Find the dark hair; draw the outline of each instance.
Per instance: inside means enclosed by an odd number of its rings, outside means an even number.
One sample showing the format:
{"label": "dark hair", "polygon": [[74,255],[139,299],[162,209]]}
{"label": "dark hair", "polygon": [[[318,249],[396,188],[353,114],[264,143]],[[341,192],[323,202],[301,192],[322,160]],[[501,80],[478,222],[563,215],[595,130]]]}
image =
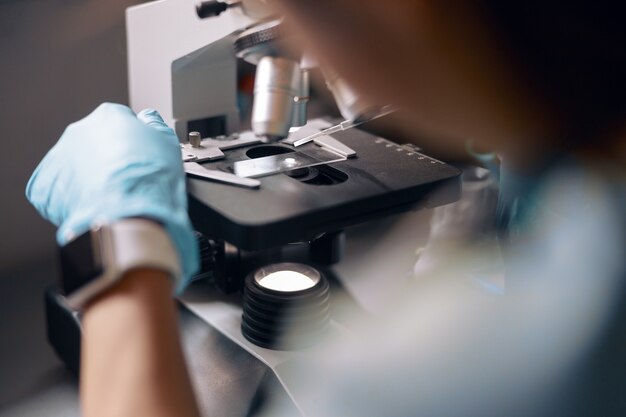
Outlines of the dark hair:
{"label": "dark hair", "polygon": [[480,0],[489,21],[501,36],[500,40],[514,62],[521,70],[529,75],[529,80],[563,116],[571,129],[570,139],[586,142],[609,125],[621,122],[626,114],[626,5],[620,1],[548,1],[534,0],[515,1],[501,0]]}

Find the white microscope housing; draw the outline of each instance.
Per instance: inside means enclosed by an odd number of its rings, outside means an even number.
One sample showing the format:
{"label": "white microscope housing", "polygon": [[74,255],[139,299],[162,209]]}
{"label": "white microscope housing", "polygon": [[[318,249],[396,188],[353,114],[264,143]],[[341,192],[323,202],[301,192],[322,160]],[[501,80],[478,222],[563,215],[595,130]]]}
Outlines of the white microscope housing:
{"label": "white microscope housing", "polygon": [[[248,0],[241,2],[201,2],[197,0],[159,0],[127,9],[127,32],[129,87],[130,104],[136,111],[148,107],[158,108],[168,124],[174,128],[181,141],[185,141],[189,132],[198,130],[204,138],[235,133],[241,129],[241,120],[237,97],[237,60],[242,59],[257,66],[251,122],[255,135],[277,141],[287,136],[291,128],[305,125],[307,121],[307,104],[309,97],[309,83],[310,57],[302,58],[276,48],[275,41],[283,35],[280,17],[262,0]],[[324,68],[323,74],[334,97],[339,110],[346,119],[356,120],[377,109],[363,100],[332,70]],[[221,13],[205,18],[199,17],[201,5],[222,6]]]}

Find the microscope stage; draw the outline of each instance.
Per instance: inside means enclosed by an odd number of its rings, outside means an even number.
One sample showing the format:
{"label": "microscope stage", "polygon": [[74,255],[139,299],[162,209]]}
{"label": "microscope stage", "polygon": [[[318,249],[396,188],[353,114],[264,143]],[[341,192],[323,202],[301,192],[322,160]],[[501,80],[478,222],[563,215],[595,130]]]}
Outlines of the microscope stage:
{"label": "microscope stage", "polygon": [[[189,212],[194,227],[211,239],[224,240],[242,249],[253,250],[269,248],[291,243],[311,240],[325,232],[335,231],[376,218],[417,208],[443,205],[459,199],[461,185],[461,171],[451,166],[422,154],[407,146],[402,146],[357,129],[332,134],[336,139],[357,152],[357,157],[337,162],[259,178],[261,185],[259,190],[246,189],[195,178],[188,178]],[[232,172],[234,162],[259,157],[317,148],[313,142],[297,148],[278,143],[227,150],[224,159],[203,164],[206,168]]]}

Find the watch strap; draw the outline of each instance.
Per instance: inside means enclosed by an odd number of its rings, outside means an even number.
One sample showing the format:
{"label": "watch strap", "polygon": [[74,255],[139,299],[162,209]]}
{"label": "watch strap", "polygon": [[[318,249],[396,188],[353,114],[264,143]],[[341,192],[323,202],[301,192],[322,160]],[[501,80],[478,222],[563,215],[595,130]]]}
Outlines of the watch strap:
{"label": "watch strap", "polygon": [[169,273],[173,279],[179,279],[181,275],[180,263],[176,251],[170,238],[164,227],[150,220],[134,218],[121,220],[112,224],[109,228],[112,241],[110,248],[109,259],[104,258],[108,263],[113,265],[120,271],[124,273],[139,267],[145,267],[159,269]]}
{"label": "watch strap", "polygon": [[94,249],[94,259],[99,259],[102,265],[102,273],[65,296],[69,306],[74,309],[81,309],[90,300],[116,283],[129,271],[140,268],[154,268],[168,273],[173,280],[175,287],[181,277],[181,265],[175,248],[166,230],[159,224],[151,220],[138,218],[128,218],[94,228],[89,232]]}

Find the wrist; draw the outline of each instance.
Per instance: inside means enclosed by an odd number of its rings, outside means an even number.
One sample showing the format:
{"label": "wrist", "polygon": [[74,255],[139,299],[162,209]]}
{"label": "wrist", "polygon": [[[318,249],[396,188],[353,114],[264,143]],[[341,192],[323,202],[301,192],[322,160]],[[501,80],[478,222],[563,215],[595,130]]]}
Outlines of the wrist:
{"label": "wrist", "polygon": [[181,277],[180,261],[171,238],[165,229],[157,223],[144,219],[132,218],[119,220],[93,228],[63,246],[60,251],[61,259],[63,287],[69,306],[75,309],[81,309],[90,301],[118,283],[131,271],[142,269],[152,269],[159,270],[173,282],[178,283]]}
{"label": "wrist", "polygon": [[172,282],[167,273],[161,270],[152,268],[139,268],[127,272],[118,282],[89,301],[84,308],[84,317],[87,321],[89,316],[94,316],[99,311],[104,311],[110,320],[110,314],[126,312],[131,306],[134,310],[138,307],[148,307],[154,305],[163,305],[172,301]]}

